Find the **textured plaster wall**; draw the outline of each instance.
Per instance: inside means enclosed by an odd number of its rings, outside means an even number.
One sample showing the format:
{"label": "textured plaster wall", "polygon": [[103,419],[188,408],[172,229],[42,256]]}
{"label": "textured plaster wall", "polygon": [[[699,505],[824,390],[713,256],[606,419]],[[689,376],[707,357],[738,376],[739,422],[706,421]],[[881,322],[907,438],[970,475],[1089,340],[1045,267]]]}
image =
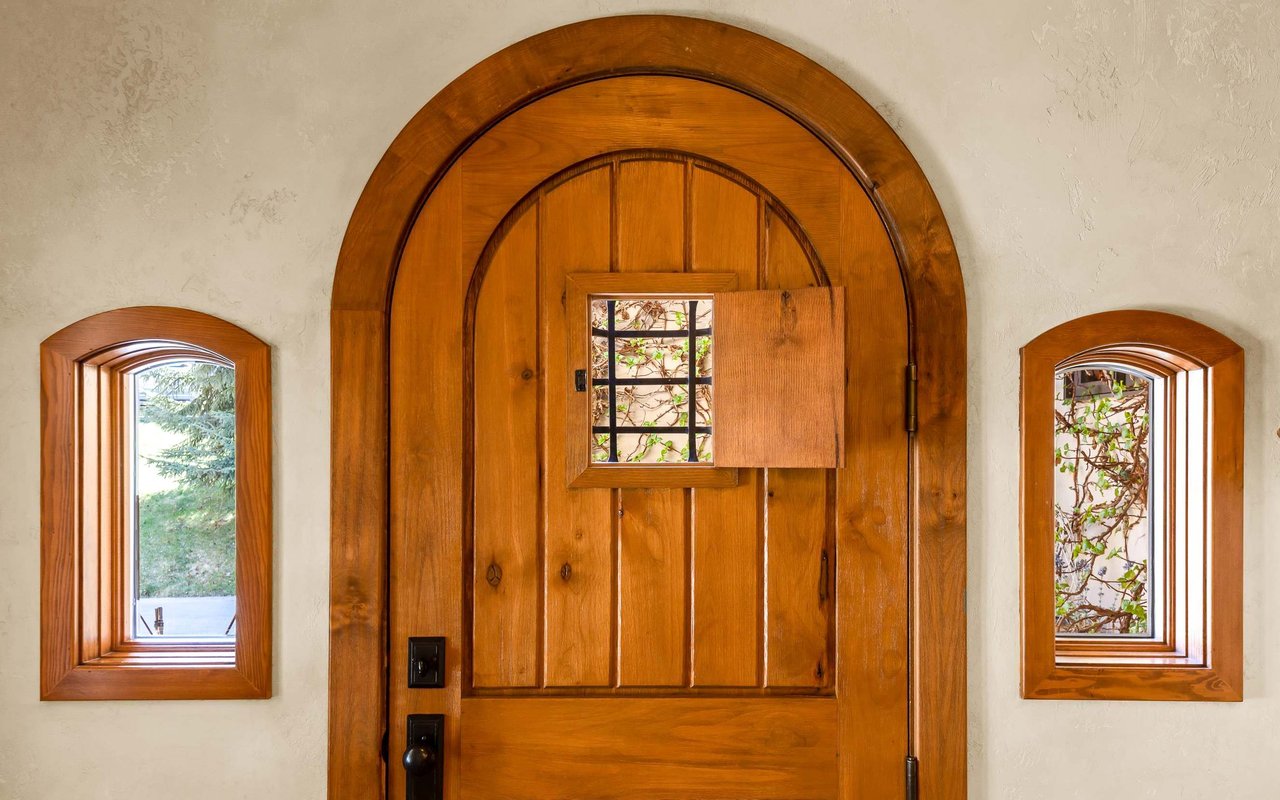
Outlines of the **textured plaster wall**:
{"label": "textured plaster wall", "polygon": [[[323,795],[325,765],[328,377],[327,313],[333,266],[344,226],[364,181],[400,125],[453,76],[507,43],[560,23],[604,14],[660,10],[709,16],[755,29],[800,49],[837,72],[881,110],[917,156],[938,192],[960,249],[970,309],[970,756],[972,798],[1070,798],[1094,788],[1124,798],[1274,798],[1280,794],[1280,547],[1270,541],[1280,522],[1280,403],[1274,390],[1280,359],[1277,172],[1280,168],[1280,14],[1271,0],[862,0],[725,0],[652,4],[595,0],[380,2],[225,0],[209,3],[0,0],[0,624],[0,798],[317,798]],[[266,702],[38,703],[38,342],[61,326],[109,307],[148,303],[184,305],[221,315],[258,333],[276,347],[277,697]],[[1232,335],[1248,350],[1247,702],[1231,705],[1036,703],[1018,700],[1016,430],[1017,347],[1042,330],[1075,315],[1130,305],[1187,313]]]}

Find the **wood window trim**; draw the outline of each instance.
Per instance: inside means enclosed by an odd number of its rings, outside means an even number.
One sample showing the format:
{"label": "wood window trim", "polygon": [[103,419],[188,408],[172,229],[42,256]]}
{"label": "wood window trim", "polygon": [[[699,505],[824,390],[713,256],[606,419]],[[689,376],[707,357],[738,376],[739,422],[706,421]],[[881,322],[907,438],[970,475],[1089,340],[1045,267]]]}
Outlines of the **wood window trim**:
{"label": "wood window trim", "polygon": [[720,487],[737,485],[737,468],[716,467],[712,464],[684,466],[669,465],[651,466],[604,465],[591,463],[588,445],[591,395],[574,390],[573,371],[589,365],[590,330],[589,325],[589,303],[592,296],[620,297],[696,295],[710,297],[718,292],[732,291],[737,288],[737,275],[729,273],[573,273],[566,278],[566,300],[568,331],[579,333],[568,337],[565,385],[571,393],[566,404],[569,411],[566,427],[565,460],[569,485],[575,488],[598,487]]}
{"label": "wood window trim", "polygon": [[[41,346],[41,700],[266,698],[271,696],[272,620],[271,366],[269,345],[233,324],[192,310],[167,307],[135,307],[104,312],[73,323],[46,339]],[[129,489],[125,377],[141,368],[178,357],[224,364],[236,369],[236,514],[237,634],[234,644],[173,640],[162,643],[139,642],[128,636],[124,622],[124,551],[128,535],[123,502]]]}
{"label": "wood window trim", "polygon": [[[1243,697],[1242,612],[1243,428],[1244,355],[1239,345],[1207,326],[1173,314],[1137,310],[1105,312],[1069,321],[1040,335],[1022,349],[1021,421],[1022,627],[1022,697],[1030,699],[1104,699],[1240,701]],[[1062,369],[1099,362],[1131,367],[1163,379],[1162,401],[1168,413],[1162,450],[1169,490],[1160,492],[1161,529],[1169,562],[1162,636],[1150,641],[1065,641],[1055,636],[1053,617],[1053,403],[1055,374]],[[1202,387],[1203,402],[1194,401],[1197,383]]]}
{"label": "wood window trim", "polygon": [[799,121],[830,147],[857,177],[890,232],[909,300],[912,368],[918,379],[911,445],[911,752],[920,762],[919,794],[938,800],[967,796],[966,609],[966,314],[962,274],[946,220],[922,169],[889,125],[857,92],[816,62],[766,37],[715,21],[673,16],[611,16],[565,26],[523,40],[482,61],[434,97],[401,131],[373,172],[354,209],[338,259],[331,308],[332,386],[330,602],[329,797],[362,799],[386,796],[385,765],[380,755],[387,714],[388,388],[390,297],[405,238],[423,203],[456,158],[478,134],[531,101],[574,85],[612,75],[672,75],[711,81],[773,105]]}

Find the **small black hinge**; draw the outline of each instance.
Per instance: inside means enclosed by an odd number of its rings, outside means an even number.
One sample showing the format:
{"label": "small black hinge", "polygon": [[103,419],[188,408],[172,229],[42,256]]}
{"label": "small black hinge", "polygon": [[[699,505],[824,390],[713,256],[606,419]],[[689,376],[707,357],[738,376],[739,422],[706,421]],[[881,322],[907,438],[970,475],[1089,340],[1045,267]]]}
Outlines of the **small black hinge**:
{"label": "small black hinge", "polygon": [[905,428],[907,432],[915,432],[917,428],[917,391],[918,381],[916,364],[910,363],[906,366],[905,385]]}
{"label": "small black hinge", "polygon": [[914,756],[907,756],[906,761],[905,780],[906,800],[918,800],[918,759]]}
{"label": "small black hinge", "polygon": [[574,371],[575,387],[575,392],[587,392],[587,371],[579,369]]}

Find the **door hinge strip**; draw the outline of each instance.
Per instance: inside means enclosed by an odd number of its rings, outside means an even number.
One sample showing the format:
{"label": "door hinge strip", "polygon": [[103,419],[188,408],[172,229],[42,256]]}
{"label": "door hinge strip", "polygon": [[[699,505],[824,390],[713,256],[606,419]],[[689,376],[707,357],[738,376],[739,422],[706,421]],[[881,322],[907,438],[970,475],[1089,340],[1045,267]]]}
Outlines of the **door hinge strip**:
{"label": "door hinge strip", "polygon": [[917,388],[918,384],[917,367],[915,363],[910,363],[906,366],[905,375],[905,428],[907,432],[915,432],[917,428]]}
{"label": "door hinge strip", "polygon": [[914,756],[907,756],[905,767],[905,778],[906,800],[918,800],[918,759]]}

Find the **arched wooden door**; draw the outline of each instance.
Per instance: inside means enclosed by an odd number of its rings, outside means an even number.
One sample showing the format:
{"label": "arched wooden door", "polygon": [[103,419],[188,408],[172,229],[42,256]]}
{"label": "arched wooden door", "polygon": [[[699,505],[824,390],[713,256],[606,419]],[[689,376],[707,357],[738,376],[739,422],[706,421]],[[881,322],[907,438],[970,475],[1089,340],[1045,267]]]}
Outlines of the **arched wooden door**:
{"label": "arched wooden door", "polygon": [[[389,796],[467,798],[888,798],[905,796],[913,738],[912,636],[913,496],[912,388],[913,328],[899,232],[886,226],[882,202],[828,140],[763,98],[693,74],[600,74],[531,96],[479,129],[442,165],[403,234],[391,288],[386,347],[386,483],[368,485],[367,503],[386,502],[385,647],[386,786]],[[742,468],[731,481],[685,483],[642,477],[620,486],[577,486],[565,477],[581,388],[569,342],[588,335],[568,288],[572,280],[606,273],[643,294],[666,274],[714,276],[743,290],[841,287],[844,295],[845,386],[840,468]],[[335,684],[351,679],[339,654],[350,622],[335,600]],[[426,650],[409,649],[413,637],[444,637],[442,670]],[[337,775],[330,795],[354,797],[359,780]],[[355,355],[344,347],[335,310],[335,368]],[[335,592],[349,592],[360,583],[345,584],[335,563]],[[335,386],[335,418],[351,411]],[[330,716],[353,716],[338,694]]]}
{"label": "arched wooden door", "polygon": [[[391,304],[391,663],[408,665],[410,636],[446,636],[450,647],[443,690],[391,685],[391,742],[404,742],[409,714],[445,714],[445,786],[460,798],[812,798],[844,796],[889,797],[902,790],[907,744],[907,442],[903,380],[908,361],[906,301],[892,246],[877,213],[851,173],[801,125],[759,101],[704,81],[640,75],[596,81],[555,93],[512,114],[470,146],[429,197],[407,240]],[[844,287],[847,299],[846,468],[743,470],[735,487],[667,488],[655,463],[651,488],[572,488],[565,479],[566,429],[578,407],[567,403],[566,349],[572,335],[565,277],[577,273],[732,273],[741,288]],[[391,770],[392,797],[400,796],[403,771]]]}

